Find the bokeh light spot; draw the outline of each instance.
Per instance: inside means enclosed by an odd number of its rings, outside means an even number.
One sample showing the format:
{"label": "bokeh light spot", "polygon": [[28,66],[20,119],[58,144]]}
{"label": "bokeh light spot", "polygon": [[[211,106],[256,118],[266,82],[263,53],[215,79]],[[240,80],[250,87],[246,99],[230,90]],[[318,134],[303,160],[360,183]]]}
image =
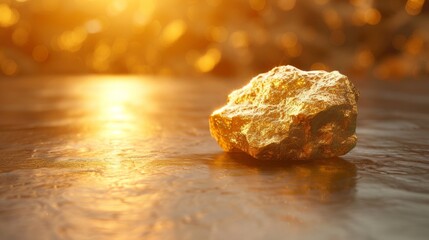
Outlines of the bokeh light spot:
{"label": "bokeh light spot", "polygon": [[58,39],[57,43],[60,49],[65,51],[74,52],[78,51],[81,47],[82,43],[86,40],[87,34],[86,29],[80,27],[70,31],[63,32]]}
{"label": "bokeh light spot", "polygon": [[49,51],[47,47],[43,45],[38,45],[33,49],[32,54],[33,59],[38,62],[42,62],[46,61],[49,55]]}
{"label": "bokeh light spot", "polygon": [[0,27],[9,27],[17,23],[19,19],[20,15],[19,14],[16,10],[12,8],[8,5],[4,3],[0,3]]}
{"label": "bokeh light spot", "polygon": [[424,41],[422,36],[418,33],[416,32],[409,38],[405,45],[405,50],[408,54],[413,55],[418,55],[422,50],[424,45]]}
{"label": "bokeh light spot", "polygon": [[256,11],[261,11],[265,8],[267,3],[266,4],[266,0],[249,0],[249,4],[252,9]]}
{"label": "bokeh light spot", "polygon": [[284,11],[288,11],[292,10],[295,6],[296,2],[296,0],[278,0],[278,6]]}
{"label": "bokeh light spot", "polygon": [[18,70],[18,66],[16,62],[14,60],[8,59],[2,59],[0,62],[1,69],[4,74],[8,76],[11,76],[16,74]]}
{"label": "bokeh light spot", "polygon": [[121,13],[127,8],[127,1],[123,0],[114,0],[110,2],[110,3],[107,7],[107,11],[108,15],[113,16],[119,15]]}
{"label": "bokeh light spot", "polygon": [[332,29],[337,29],[342,27],[342,22],[341,18],[338,13],[338,12],[333,9],[328,9],[323,12],[323,14],[324,20],[327,26]]}
{"label": "bokeh light spot", "polygon": [[369,8],[365,13],[365,20],[368,24],[373,25],[375,25],[379,23],[381,19],[381,15],[379,11],[378,10],[374,8]]}
{"label": "bokeh light spot", "polygon": [[247,33],[244,31],[236,31],[234,32],[233,32],[230,39],[232,44],[234,48],[244,48],[248,47],[249,43],[249,39]]}
{"label": "bokeh light spot", "polygon": [[363,49],[358,52],[356,56],[356,66],[360,69],[366,69],[373,65],[374,59],[374,57],[371,51],[367,49]]}
{"label": "bokeh light spot", "polygon": [[195,66],[200,72],[208,72],[212,70],[219,62],[221,58],[221,53],[218,49],[214,48],[210,48],[209,50],[196,61]]}
{"label": "bokeh light spot", "polygon": [[225,42],[228,36],[228,31],[223,27],[213,27],[211,30],[211,39],[216,42],[220,43]]}
{"label": "bokeh light spot", "polygon": [[408,0],[405,6],[405,9],[408,14],[414,16],[420,14],[422,8],[425,2],[425,0]]}
{"label": "bokeh light spot", "polygon": [[94,19],[87,21],[85,25],[87,32],[91,34],[100,33],[98,32],[102,31],[103,27],[99,19]]}
{"label": "bokeh light spot", "polygon": [[109,45],[103,42],[100,42],[95,49],[93,56],[92,65],[95,70],[100,71],[104,71],[108,69],[109,67],[109,59],[111,55],[111,49]]}
{"label": "bokeh light spot", "polygon": [[185,22],[181,19],[173,21],[166,26],[163,30],[161,37],[162,42],[166,45],[170,45],[176,41],[185,33],[187,26]]}
{"label": "bokeh light spot", "polygon": [[17,46],[22,46],[26,44],[28,40],[29,36],[29,33],[25,28],[19,27],[15,29],[12,34],[12,39],[13,43]]}

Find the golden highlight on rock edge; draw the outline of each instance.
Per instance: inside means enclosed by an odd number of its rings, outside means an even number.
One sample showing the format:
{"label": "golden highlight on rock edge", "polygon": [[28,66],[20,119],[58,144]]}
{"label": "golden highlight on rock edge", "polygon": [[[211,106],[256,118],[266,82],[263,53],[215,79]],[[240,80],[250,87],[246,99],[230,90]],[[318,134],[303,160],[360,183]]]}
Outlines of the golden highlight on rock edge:
{"label": "golden highlight on rock edge", "polygon": [[286,160],[305,160],[327,158],[344,155],[356,145],[357,139],[355,132],[356,127],[358,92],[348,78],[337,71],[330,72],[322,71],[303,71],[291,66],[281,66],[255,77],[245,86],[229,94],[227,104],[213,112],[209,120],[211,134],[226,152],[244,152],[257,159]]}

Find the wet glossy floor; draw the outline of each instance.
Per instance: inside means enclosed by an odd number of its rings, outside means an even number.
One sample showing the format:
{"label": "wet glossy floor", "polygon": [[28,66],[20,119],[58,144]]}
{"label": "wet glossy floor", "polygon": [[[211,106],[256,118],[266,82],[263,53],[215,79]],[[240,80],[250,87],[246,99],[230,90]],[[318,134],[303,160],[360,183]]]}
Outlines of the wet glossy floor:
{"label": "wet glossy floor", "polygon": [[368,81],[359,84],[361,95],[357,147],[347,155],[336,159],[294,163],[280,162],[259,162],[244,155],[223,153],[209,134],[207,118],[211,111],[225,102],[227,92],[243,84],[221,81],[142,78],[132,77],[53,77],[41,79],[0,80],[0,239],[427,239],[429,229],[429,84],[423,81],[382,84]]}

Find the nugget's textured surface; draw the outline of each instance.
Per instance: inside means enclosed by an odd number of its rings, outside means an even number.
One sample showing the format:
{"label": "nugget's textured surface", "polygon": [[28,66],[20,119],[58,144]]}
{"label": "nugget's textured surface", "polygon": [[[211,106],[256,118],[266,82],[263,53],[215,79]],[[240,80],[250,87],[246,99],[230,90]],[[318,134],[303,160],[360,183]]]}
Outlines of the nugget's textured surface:
{"label": "nugget's textured surface", "polygon": [[291,66],[277,67],[266,73],[256,76],[243,88],[233,91],[228,97],[228,103],[220,109],[214,111],[210,117],[210,130],[212,135],[223,149],[230,152],[245,152],[258,159],[300,160],[322,158],[344,155],[355,146],[357,139],[355,132],[356,125],[358,93],[347,77],[336,71],[331,72],[321,71],[303,71]]}

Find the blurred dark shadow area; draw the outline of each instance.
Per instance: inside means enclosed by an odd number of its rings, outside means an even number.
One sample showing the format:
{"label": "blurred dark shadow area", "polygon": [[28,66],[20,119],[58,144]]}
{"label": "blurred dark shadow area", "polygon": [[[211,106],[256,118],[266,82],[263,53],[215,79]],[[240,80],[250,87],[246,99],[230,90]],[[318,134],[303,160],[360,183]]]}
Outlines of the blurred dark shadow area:
{"label": "blurred dark shadow area", "polygon": [[290,64],[306,70],[313,69],[338,70],[346,74],[363,78],[392,79],[402,79],[421,78],[429,74],[429,4],[423,0],[392,0],[386,1],[364,0],[213,0],[202,1],[196,0],[66,0],[0,0],[0,76],[13,76],[55,74],[142,74],[176,76],[198,76],[206,74],[223,77],[247,76],[264,71],[278,65]]}

